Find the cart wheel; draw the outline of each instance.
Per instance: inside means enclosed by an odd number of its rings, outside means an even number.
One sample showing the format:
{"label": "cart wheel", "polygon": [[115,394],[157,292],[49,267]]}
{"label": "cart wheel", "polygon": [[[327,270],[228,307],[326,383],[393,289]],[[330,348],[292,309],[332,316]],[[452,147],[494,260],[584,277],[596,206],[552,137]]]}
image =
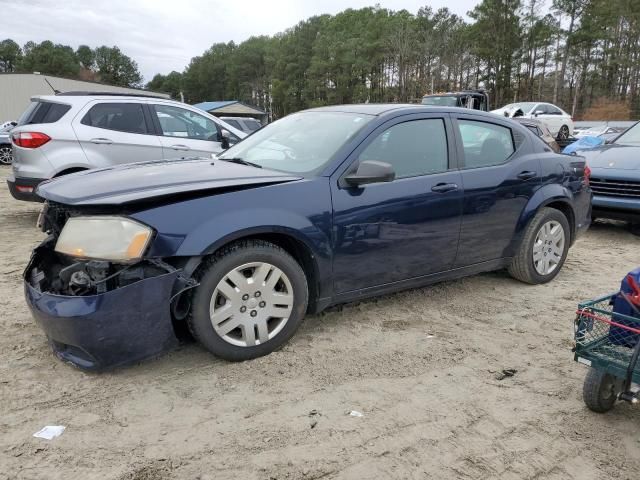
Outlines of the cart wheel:
{"label": "cart wheel", "polygon": [[585,379],[583,389],[583,398],[585,403],[590,410],[599,413],[605,413],[612,409],[617,399],[618,382],[615,377],[603,371],[591,367]]}

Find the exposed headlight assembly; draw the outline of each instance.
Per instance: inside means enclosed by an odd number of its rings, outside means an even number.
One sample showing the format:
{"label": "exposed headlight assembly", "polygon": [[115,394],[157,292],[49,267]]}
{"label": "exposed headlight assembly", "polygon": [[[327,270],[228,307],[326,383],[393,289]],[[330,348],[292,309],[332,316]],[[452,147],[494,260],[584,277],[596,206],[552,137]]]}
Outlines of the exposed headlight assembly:
{"label": "exposed headlight assembly", "polygon": [[114,261],[115,262],[129,262],[140,259],[146,250],[152,237],[153,230],[149,227],[127,218],[115,216],[81,216],[68,219],[56,243],[55,250],[60,253],[75,257]]}

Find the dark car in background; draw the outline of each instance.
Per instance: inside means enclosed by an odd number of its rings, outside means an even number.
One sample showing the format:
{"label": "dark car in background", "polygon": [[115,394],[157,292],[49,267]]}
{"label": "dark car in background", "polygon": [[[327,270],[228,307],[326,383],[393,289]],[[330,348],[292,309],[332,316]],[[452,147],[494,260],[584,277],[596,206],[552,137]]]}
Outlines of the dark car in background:
{"label": "dark car in background", "polygon": [[13,160],[13,156],[11,140],[10,134],[11,130],[16,126],[16,122],[7,122],[0,130],[0,164],[5,165],[10,165]]}
{"label": "dark car in background", "polygon": [[177,344],[175,331],[186,325],[197,340],[213,354],[231,361],[253,359],[281,347],[295,332],[306,315],[336,304],[506,267],[514,278],[533,285],[550,281],[560,272],[571,244],[590,224],[591,193],[583,158],[553,153],[525,127],[491,114],[456,108],[372,104],[326,107],[292,114],[263,128],[215,158],[139,163],[77,173],[42,184],[37,191],[46,201],[40,223],[49,236],[35,251],[24,275],[27,303],[60,358],[84,368],[105,368],[153,356]]}
{"label": "dark car in background", "polygon": [[534,118],[518,117],[511,119],[519,123],[520,123],[546,143],[554,152],[559,153],[561,152],[561,148],[555,138],[550,132],[546,124]]}
{"label": "dark car in background", "polygon": [[640,121],[617,137],[610,143],[587,150],[580,151],[577,153],[585,158],[591,171],[591,185],[593,192],[593,218],[608,218],[629,221],[636,224],[640,221]]}

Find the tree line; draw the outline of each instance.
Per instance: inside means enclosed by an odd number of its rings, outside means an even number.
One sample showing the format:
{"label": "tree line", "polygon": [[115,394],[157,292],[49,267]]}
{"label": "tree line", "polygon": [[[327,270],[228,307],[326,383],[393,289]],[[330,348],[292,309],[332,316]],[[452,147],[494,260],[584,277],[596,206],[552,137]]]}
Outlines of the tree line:
{"label": "tree line", "polygon": [[86,45],[81,45],[75,50],[69,46],[46,41],[40,43],[28,42],[22,47],[11,39],[6,39],[0,42],[0,72],[10,72],[25,73],[38,72],[46,74],[92,81],[98,81],[113,85],[128,87],[142,87],[142,77],[138,69],[136,62],[126,55],[117,46],[113,47],[103,46],[93,49]]}
{"label": "tree line", "polygon": [[[468,13],[469,21],[445,8],[435,10],[426,5],[414,13],[404,10],[395,11],[378,6],[345,10],[335,15],[314,16],[279,34],[253,37],[241,43],[217,43],[191,61],[184,71],[154,76],[145,88],[169,93],[190,103],[212,100],[235,99],[259,106],[277,118],[300,109],[336,103],[418,101],[426,93],[481,87],[489,91],[492,109],[516,101],[547,101],[557,104],[578,118],[604,105],[613,105],[619,119],[640,116],[640,0],[482,0]],[[136,64],[116,47],[80,47],[75,51],[70,47],[49,42],[28,43],[21,48],[11,40],[0,42],[0,71],[31,71],[92,79],[123,86],[139,86],[142,80]]]}
{"label": "tree line", "polygon": [[427,5],[414,13],[404,10],[394,11],[377,6],[312,17],[277,35],[253,37],[239,44],[232,42],[215,44],[201,55],[193,58],[184,71],[155,76],[146,86],[177,96],[181,91],[189,103],[209,100],[236,99],[259,106],[277,117],[305,108],[336,103],[417,101],[426,93],[484,86],[490,94],[492,109],[516,101],[551,101],[578,117],[602,101],[619,105],[617,116],[637,116],[640,112],[640,2],[636,0],[483,0],[469,13],[470,22],[446,8],[435,11]]}

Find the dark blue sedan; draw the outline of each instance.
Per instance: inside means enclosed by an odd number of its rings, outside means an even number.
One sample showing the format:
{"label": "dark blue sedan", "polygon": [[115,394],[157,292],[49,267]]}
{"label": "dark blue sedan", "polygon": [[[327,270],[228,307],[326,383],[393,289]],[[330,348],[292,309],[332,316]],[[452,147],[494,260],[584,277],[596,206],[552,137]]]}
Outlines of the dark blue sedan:
{"label": "dark blue sedan", "polygon": [[177,343],[177,334],[185,325],[202,345],[217,356],[236,362],[262,356],[282,346],[295,332],[308,312],[319,312],[330,305],[506,267],[512,276],[531,285],[550,281],[560,272],[571,244],[590,224],[591,190],[583,158],[557,154],[525,128],[499,116],[467,110],[413,105],[344,105],[295,113],[262,129],[216,158],[140,163],[78,173],[43,184],[37,193],[47,200],[39,222],[50,237],[36,249],[24,275],[27,303],[60,358],[84,368],[99,369],[135,361],[159,354]]}

